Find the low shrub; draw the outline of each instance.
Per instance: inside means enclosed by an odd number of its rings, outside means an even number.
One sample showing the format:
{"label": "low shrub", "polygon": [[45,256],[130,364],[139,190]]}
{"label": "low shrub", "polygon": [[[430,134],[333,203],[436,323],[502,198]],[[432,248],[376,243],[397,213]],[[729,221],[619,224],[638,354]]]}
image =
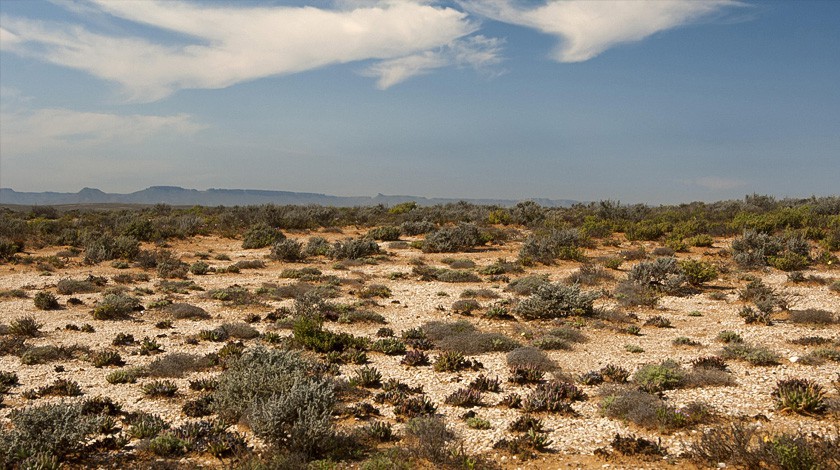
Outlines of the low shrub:
{"label": "low shrub", "polygon": [[539,384],[523,401],[523,409],[528,412],[537,412],[572,413],[571,402],[586,400],[585,394],[581,391],[572,383],[554,380],[550,382]]}
{"label": "low shrub", "polygon": [[528,298],[522,301],[514,308],[514,312],[523,318],[528,320],[558,318],[572,315],[579,316],[592,314],[594,300],[598,297],[598,293],[588,292],[582,292],[577,285],[567,286],[560,284],[546,284],[536,288],[535,292]]}
{"label": "low shrub", "polygon": [[776,409],[781,411],[807,415],[821,414],[827,409],[827,405],[825,393],[821,385],[811,380],[807,379],[792,378],[778,381],[775,388],[771,394],[775,404]]}
{"label": "low shrub", "polygon": [[36,320],[33,316],[23,316],[11,321],[8,327],[8,333],[16,336],[25,337],[37,337],[40,333],[40,329],[43,325]]}
{"label": "low shrub", "polygon": [[99,320],[115,320],[128,318],[132,312],[142,310],[142,305],[138,299],[130,295],[118,293],[107,294],[97,303],[92,312],[93,318]]}
{"label": "low shrub", "polygon": [[715,265],[708,262],[688,259],[679,262],[679,265],[686,280],[691,286],[699,286],[705,283],[717,279],[718,275],[718,271]]}
{"label": "low shrub", "polygon": [[42,310],[56,310],[60,308],[59,302],[55,295],[49,292],[45,291],[41,291],[36,293],[34,297],[34,304],[37,309]]}
{"label": "low shrub", "polygon": [[335,403],[332,384],[320,374],[315,364],[294,352],[256,348],[246,352],[219,375],[217,388],[213,393],[212,409],[226,422],[234,422],[244,417],[256,435],[275,447],[314,456],[323,448],[333,435],[333,425],[330,417]]}
{"label": "low shrub", "polygon": [[257,224],[253,226],[245,233],[242,244],[242,249],[256,249],[268,247],[281,240],[286,238],[284,234],[278,229],[269,226],[265,224]]}

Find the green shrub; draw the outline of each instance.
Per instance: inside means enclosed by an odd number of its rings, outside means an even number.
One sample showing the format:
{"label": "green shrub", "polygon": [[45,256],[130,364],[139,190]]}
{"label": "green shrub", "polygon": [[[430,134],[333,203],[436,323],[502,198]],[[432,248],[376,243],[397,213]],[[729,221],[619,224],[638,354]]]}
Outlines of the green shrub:
{"label": "green shrub", "polygon": [[92,312],[93,318],[100,320],[111,320],[128,318],[133,311],[143,309],[138,299],[129,295],[120,293],[114,293],[112,294],[107,294],[97,303]]}
{"label": "green shrub", "polygon": [[318,373],[314,363],[293,352],[256,348],[246,352],[218,377],[218,385],[213,394],[212,408],[225,422],[234,422],[244,417],[256,434],[264,439],[270,444],[296,452],[313,453],[324,446],[333,433],[330,417],[335,401],[331,383]]}
{"label": "green shrub", "polygon": [[245,233],[242,244],[242,249],[256,249],[268,247],[281,240],[285,239],[285,235],[278,229],[272,228],[265,224],[257,224],[253,226]]}
{"label": "green shrub", "polygon": [[422,246],[422,251],[429,253],[452,253],[465,251],[483,243],[482,240],[481,232],[475,225],[467,223],[462,223],[457,226],[442,228],[426,236]]}
{"label": "green shrub", "polygon": [[827,404],[824,389],[817,383],[808,379],[804,379],[793,378],[778,381],[776,386],[771,395],[773,398],[777,410],[809,415],[814,414],[822,414],[827,408]]}
{"label": "green shrub", "polygon": [[49,292],[45,291],[39,291],[34,297],[34,304],[37,309],[42,310],[55,310],[60,308],[59,303],[55,295]]}
{"label": "green shrub", "polygon": [[633,381],[643,390],[647,392],[652,393],[679,388],[684,385],[686,373],[677,363],[671,360],[666,360],[659,364],[646,364],[636,371],[633,376]]}
{"label": "green shrub", "polygon": [[338,241],[334,243],[330,251],[329,255],[332,259],[345,260],[355,260],[369,257],[380,253],[379,245],[375,241],[368,239],[351,239],[353,238],[342,241]]}
{"label": "green shrub", "polygon": [[202,275],[206,274],[212,270],[209,264],[203,261],[198,261],[189,266],[190,273],[197,275]]}
{"label": "green shrub", "polygon": [[593,313],[593,303],[599,294],[582,292],[577,285],[567,286],[560,284],[546,284],[537,288],[531,296],[521,302],[514,308],[514,312],[526,320],[558,318],[573,315],[589,315]]}
{"label": "green shrub", "polygon": [[10,323],[8,327],[8,333],[16,336],[25,337],[35,337],[39,335],[42,324],[38,323],[33,316],[25,316],[17,318]]}
{"label": "green shrub", "polygon": [[572,383],[555,380],[547,383],[540,384],[523,400],[523,409],[528,412],[555,412],[570,413],[572,410],[570,405],[572,402],[585,400],[585,394],[581,391]]}
{"label": "green shrub", "polygon": [[81,403],[58,403],[35,406],[11,411],[8,416],[13,427],[9,430],[0,430],[0,461],[13,468],[19,464],[24,467],[22,463],[26,460],[40,455],[54,457],[58,462],[82,452],[88,439],[95,435],[99,426],[97,418],[83,415]]}
{"label": "green shrub", "polygon": [[523,264],[528,265],[537,262],[544,264],[551,264],[558,259],[581,261],[585,258],[581,248],[590,244],[587,238],[576,229],[566,229],[560,230],[552,229],[547,231],[535,232],[524,241],[519,253],[519,261]]}
{"label": "green shrub", "polygon": [[753,345],[745,343],[729,343],[723,349],[721,356],[726,359],[735,359],[745,361],[753,365],[762,366],[770,366],[779,364],[779,355],[771,350],[763,346]]}
{"label": "green shrub", "polygon": [[388,226],[381,226],[369,230],[366,236],[375,240],[382,241],[395,241],[399,239],[401,232],[400,227]]}
{"label": "green shrub", "polygon": [[627,279],[636,284],[652,290],[668,294],[672,294],[677,292],[685,281],[685,276],[680,266],[675,258],[659,258],[651,262],[643,261],[635,265],[628,273]]}
{"label": "green shrub", "polygon": [[272,259],[282,261],[293,262],[302,261],[306,256],[303,251],[303,248],[300,242],[292,239],[282,239],[275,242],[272,246],[270,256]]}
{"label": "green shrub", "polygon": [[188,451],[187,442],[169,433],[163,433],[153,438],[149,441],[148,448],[154,455],[161,457],[174,457],[182,455]]}
{"label": "green shrub", "polygon": [[718,276],[718,272],[716,266],[712,263],[696,260],[684,260],[679,263],[680,267],[685,278],[688,283],[693,286],[698,286],[710,281],[715,280]]}

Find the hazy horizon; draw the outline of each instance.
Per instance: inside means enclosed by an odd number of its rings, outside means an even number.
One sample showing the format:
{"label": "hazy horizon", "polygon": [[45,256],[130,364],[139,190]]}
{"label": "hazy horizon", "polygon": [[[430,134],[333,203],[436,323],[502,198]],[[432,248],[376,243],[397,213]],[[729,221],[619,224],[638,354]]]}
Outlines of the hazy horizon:
{"label": "hazy horizon", "polygon": [[753,193],[785,197],[837,195],[840,164],[840,2],[675,1],[379,1],[375,0],[210,2],[202,0],[121,2],[94,0],[51,2],[6,0],[0,3],[0,186],[23,192],[77,192],[85,186],[123,195],[154,186],[292,191],[344,196],[405,195],[431,198],[612,200],[661,204],[738,199]]}

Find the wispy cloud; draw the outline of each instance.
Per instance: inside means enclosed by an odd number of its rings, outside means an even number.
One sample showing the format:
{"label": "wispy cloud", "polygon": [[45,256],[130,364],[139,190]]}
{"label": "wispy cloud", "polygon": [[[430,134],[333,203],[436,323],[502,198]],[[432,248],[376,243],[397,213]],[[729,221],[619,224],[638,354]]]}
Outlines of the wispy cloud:
{"label": "wispy cloud", "polygon": [[22,158],[31,153],[39,153],[56,149],[66,149],[68,152],[95,148],[108,144],[131,145],[141,143],[149,139],[169,135],[174,136],[194,134],[206,127],[198,123],[188,114],[166,115],[124,115],[75,111],[66,109],[39,109],[30,111],[0,111],[0,153],[8,158],[18,157]]}
{"label": "wispy cloud", "polygon": [[42,22],[6,16],[0,17],[2,48],[17,54],[84,71],[99,78],[119,83],[132,101],[153,101],[185,88],[221,88],[257,78],[300,72],[334,64],[365,60],[389,60],[411,57],[446,47],[458,39],[473,33],[478,27],[464,11],[412,1],[345,2],[331,9],[312,7],[247,7],[152,0],[140,2],[90,0],[81,7],[132,22],[179,34],[183,41],[163,41],[155,34],[124,36],[95,32],[80,25]]}
{"label": "wispy cloud", "polygon": [[501,62],[501,50],[502,40],[495,38],[488,38],[481,35],[478,35],[456,40],[445,46],[434,51],[427,51],[404,57],[379,62],[369,67],[363,74],[377,78],[377,88],[386,89],[417,75],[428,73],[435,69],[450,66],[467,66],[480,70],[488,70]]}
{"label": "wispy cloud", "polygon": [[494,20],[528,27],[557,37],[560,42],[553,54],[554,59],[561,62],[579,62],[591,59],[617,44],[639,41],[655,33],[680,26],[721,10],[725,7],[740,4],[732,0],[667,0],[645,1],[621,0],[569,0],[549,2],[537,7],[527,6],[513,0],[466,0],[460,3],[467,10]]}

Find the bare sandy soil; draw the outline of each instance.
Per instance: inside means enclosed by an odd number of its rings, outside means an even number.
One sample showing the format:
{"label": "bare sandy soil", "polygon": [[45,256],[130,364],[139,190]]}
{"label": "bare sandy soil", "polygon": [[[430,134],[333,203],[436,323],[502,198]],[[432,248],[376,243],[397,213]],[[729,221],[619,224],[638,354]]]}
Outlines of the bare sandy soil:
{"label": "bare sandy soil", "polygon": [[[176,352],[203,354],[217,351],[224,343],[204,341],[189,345],[186,340],[224,323],[241,322],[250,313],[263,317],[282,306],[293,308],[293,300],[262,299],[260,304],[237,306],[208,298],[206,291],[238,285],[254,291],[267,282],[285,286],[298,281],[278,276],[286,268],[314,267],[343,280],[340,297],[330,300],[339,303],[357,302],[359,289],[376,283],[389,287],[392,296],[375,299],[376,305],[367,308],[385,317],[386,324],[327,322],[327,328],[373,338],[381,327],[392,328],[396,334],[429,321],[468,320],[482,331],[503,333],[525,345],[554,323],[544,321],[490,320],[480,313],[502,298],[518,299],[517,295],[504,291],[505,282],[451,283],[418,280],[411,267],[420,259],[430,266],[444,267],[443,258],[470,259],[481,269],[501,258],[515,260],[520,246],[519,241],[457,254],[426,254],[417,249],[379,244],[387,254],[375,264],[338,265],[327,258],[313,258],[302,264],[269,260],[269,249],[242,250],[240,240],[200,237],[171,243],[169,249],[189,264],[199,259],[196,254],[208,253],[207,263],[219,269],[242,260],[264,260],[266,268],[188,277],[205,290],[182,294],[159,293],[155,271],[146,271],[151,280],[128,285],[128,289],[143,288],[151,292],[140,297],[144,306],[164,298],[202,307],[213,316],[208,320],[174,320],[172,329],[159,329],[154,324],[168,317],[156,309],[147,309],[128,320],[98,321],[90,313],[102,293],[57,295],[62,309],[51,311],[36,310],[32,298],[40,289],[54,292],[58,280],[145,272],[138,268],[116,269],[107,262],[94,266],[83,265],[80,258],[70,258],[65,268],[43,273],[31,265],[0,265],[0,290],[24,289],[29,298],[0,298],[0,325],[30,314],[42,324],[40,336],[26,341],[32,345],[84,345],[94,350],[117,349],[129,367],[146,365],[161,355]],[[771,392],[779,379],[808,378],[820,383],[836,399],[837,361],[809,366],[798,361],[814,347],[795,345],[788,340],[816,335],[840,342],[840,324],[818,325],[789,322],[784,311],[774,315],[774,325],[748,324],[737,314],[745,304],[737,294],[746,283],[742,275],[720,251],[728,246],[728,240],[717,239],[712,248],[692,248],[689,253],[677,253],[677,258],[702,258],[732,269],[689,296],[661,298],[656,308],[617,307],[615,299],[605,295],[596,301],[596,307],[637,314],[640,336],[622,334],[586,318],[574,323],[588,339],[569,350],[545,351],[565,375],[575,377],[613,363],[632,372],[644,364],[672,359],[687,367],[693,359],[717,354],[723,345],[715,340],[721,330],[735,331],[748,342],[766,346],[781,355],[778,366],[755,366],[739,361],[727,361],[736,385],[677,389],[663,392],[669,403],[678,406],[698,400],[712,407],[720,422],[745,415],[767,430],[836,434],[837,422],[830,418],[776,412]],[[551,452],[525,463],[493,448],[495,442],[510,435],[507,427],[523,412],[495,405],[511,391],[525,396],[533,386],[509,384],[505,352],[484,353],[473,357],[484,365],[483,371],[435,372],[430,366],[410,367],[400,364],[401,357],[369,352],[370,365],[381,371],[384,380],[391,378],[423,388],[472,453],[482,453],[507,468],[646,468],[673,467],[668,461],[604,460],[593,455],[594,450],[608,445],[615,434],[633,434],[661,441],[671,455],[678,455],[703,429],[703,425],[666,435],[602,416],[597,386],[578,385],[589,398],[573,404],[575,414],[541,414],[551,442]],[[21,392],[64,378],[78,382],[86,396],[109,396],[129,411],[152,411],[177,424],[190,420],[180,410],[184,402],[200,395],[188,387],[190,380],[218,374],[219,370],[198,372],[174,379],[180,390],[176,398],[149,399],[140,390],[147,377],[134,384],[109,384],[104,378],[114,367],[97,368],[83,359],[36,365],[22,365],[18,356],[0,356],[0,371],[15,371],[22,385],[13,388],[0,409],[0,423],[7,422],[10,410],[58,398],[25,399]],[[821,309],[840,313],[840,293],[829,291],[828,284],[790,283],[785,273],[771,269],[751,273],[790,299],[791,309]],[[481,374],[503,380],[501,393],[485,393],[485,406],[474,408],[476,415],[491,422],[490,430],[469,429],[460,417],[467,409],[444,404],[446,397]],[[454,313],[451,307],[466,289],[489,289],[499,294],[499,300],[478,299],[484,309],[467,316]],[[138,355],[138,346],[110,346],[117,333],[131,333],[135,339],[156,338],[164,352],[150,356]],[[563,261],[555,265],[526,268],[527,274],[547,274],[552,281],[561,281],[580,267],[580,263]],[[626,262],[617,270],[608,270],[615,279],[587,289],[611,291],[617,281],[624,279],[633,262]],[[586,251],[588,257],[611,255],[639,245],[625,243]],[[292,333],[264,320],[252,324],[260,333],[273,332],[285,336]],[[643,326],[644,320],[659,314],[669,320],[673,328]],[[804,272],[830,281],[840,279],[840,271],[823,269]],[[390,405],[378,405],[383,419],[401,427]],[[316,233],[334,240],[359,235],[350,228],[342,234]],[[674,338],[687,337],[699,343],[696,347],[673,345]],[[66,325],[92,325],[96,332],[67,331]],[[360,365],[341,365],[341,375],[350,378]],[[219,465],[212,458],[191,457],[192,464]],[[36,252],[32,256],[52,256],[61,249],[53,247]],[[288,235],[303,241],[315,233]],[[628,353],[627,345],[638,346],[644,352]],[[260,338],[245,340],[248,345],[265,344]],[[659,244],[643,243],[649,254]],[[78,305],[67,304],[71,296],[83,301]],[[215,260],[218,254],[226,254],[231,261]],[[432,359],[440,352],[431,350]]]}

